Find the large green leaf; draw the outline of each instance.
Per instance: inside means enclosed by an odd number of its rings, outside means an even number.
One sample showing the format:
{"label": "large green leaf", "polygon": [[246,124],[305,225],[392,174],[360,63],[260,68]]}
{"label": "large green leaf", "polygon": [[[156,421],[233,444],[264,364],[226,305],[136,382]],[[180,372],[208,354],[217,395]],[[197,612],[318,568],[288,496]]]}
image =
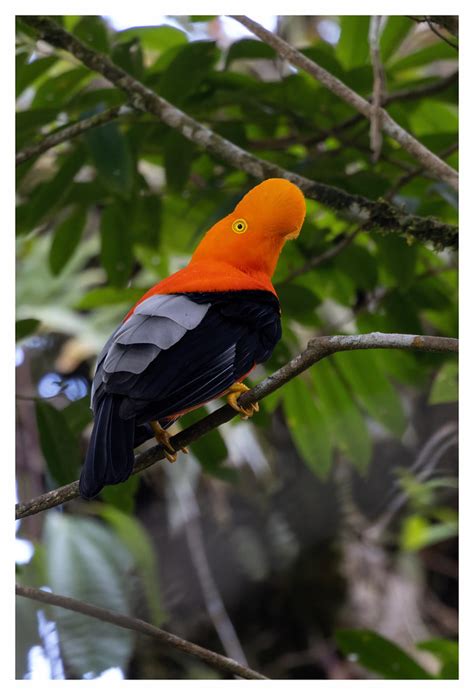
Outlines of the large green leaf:
{"label": "large green leaf", "polygon": [[341,26],[341,33],[336,50],[336,54],[341,63],[346,69],[353,68],[366,62],[369,54],[368,37],[370,17],[365,15],[351,16],[341,16],[340,24]]}
{"label": "large green leaf", "polygon": [[[218,430],[213,430],[192,444],[192,453],[198,460],[201,465],[204,472],[209,475],[230,482],[234,482],[237,476],[235,470],[224,465],[228,455],[227,447],[223,438]],[[183,428],[190,426],[204,417],[206,413],[204,409],[198,409],[185,415],[180,421]]]}
{"label": "large green leaf", "polygon": [[[124,614],[130,614],[130,599],[133,589],[132,577],[133,559],[116,534],[97,521],[51,511],[46,517],[45,530],[45,541],[47,565],[47,583],[53,592],[91,603],[100,607]],[[134,636],[132,632],[78,613],[55,607],[51,610],[59,634],[61,653],[69,671],[80,677],[86,674],[97,675],[111,667],[126,668],[134,646]]]}
{"label": "large green leaf", "polygon": [[32,108],[37,109],[49,108],[54,103],[60,109],[62,105],[68,103],[72,95],[78,92],[85,82],[92,79],[92,73],[86,67],[77,67],[63,72],[42,82],[37,91],[32,102]]}
{"label": "large green leaf", "polygon": [[86,220],[86,210],[82,208],[78,208],[60,224],[56,228],[52,239],[49,257],[49,266],[53,275],[59,275],[79,245]]}
{"label": "large green leaf", "polygon": [[172,191],[180,192],[184,187],[189,176],[195,151],[193,144],[176,131],[172,131],[165,139],[164,148],[164,160],[167,184]]}
{"label": "large green leaf", "polygon": [[456,60],[456,54],[453,48],[443,41],[436,41],[428,46],[427,46],[400,58],[391,64],[390,68],[392,72],[406,70],[420,67],[425,65],[434,61],[450,59]]}
{"label": "large green leaf", "polygon": [[406,37],[414,28],[413,20],[408,17],[400,15],[388,17],[380,39],[380,50],[382,62],[385,63],[396,51]]}
{"label": "large green leaf", "polygon": [[302,377],[298,377],[285,384],[283,391],[283,405],[287,423],[295,445],[304,461],[313,472],[323,479],[328,475],[331,465],[331,449],[330,426],[323,410],[317,406],[312,392]]}
{"label": "large green leaf", "polygon": [[204,78],[210,71],[218,58],[218,51],[214,42],[206,41],[197,41],[183,46],[162,74],[159,86],[159,91],[161,96],[176,105],[181,105],[189,95],[196,91],[201,85]]}
{"label": "large green leaf", "polygon": [[127,42],[134,38],[138,38],[143,48],[155,52],[162,53],[171,48],[187,43],[187,37],[185,33],[179,29],[168,25],[162,25],[154,27],[134,27],[121,31],[117,33],[117,39],[121,42]]}
{"label": "large green leaf", "polygon": [[159,625],[166,619],[161,606],[159,584],[156,560],[156,553],[148,533],[138,520],[114,506],[106,505],[101,505],[99,512],[114,530],[118,537],[130,554],[134,561],[135,567],[139,574],[144,586],[152,621],[155,625]]}
{"label": "large green leaf", "polygon": [[125,208],[120,202],[106,208],[102,213],[100,226],[101,240],[101,260],[108,276],[109,282],[116,287],[122,287],[128,281],[133,264],[131,231],[128,221]]}
{"label": "large green leaf", "polygon": [[429,397],[429,404],[435,404],[450,402],[454,402],[458,400],[458,382],[459,376],[458,363],[449,361],[445,363],[438,372],[432,385]]}
{"label": "large green leaf", "polygon": [[89,129],[85,135],[89,150],[99,178],[107,189],[112,193],[128,197],[133,187],[135,172],[135,165],[127,138],[122,133],[117,123],[112,122],[97,128]]}
{"label": "large green leaf", "polygon": [[373,351],[353,351],[349,352],[336,354],[333,359],[343,377],[350,387],[356,400],[361,404],[374,419],[382,424],[398,438],[402,435],[406,426],[406,420],[401,402],[397,392],[379,365]]}
{"label": "large green leaf", "polygon": [[73,33],[76,37],[97,51],[104,53],[109,52],[109,46],[108,29],[105,21],[100,16],[88,15],[82,17],[74,26]]}
{"label": "large green leaf", "polygon": [[29,664],[28,656],[30,651],[33,646],[41,644],[41,638],[38,631],[37,606],[34,602],[26,598],[16,596],[15,605],[15,676],[16,680],[23,679],[28,670]]}
{"label": "large green leaf", "polygon": [[347,389],[331,363],[330,359],[324,359],[314,366],[311,370],[313,381],[318,397],[318,402],[320,409],[325,415],[331,427],[333,446],[338,448],[355,465],[359,472],[364,473],[367,469],[371,457],[372,447],[366,423],[352,395]]}
{"label": "large green leaf", "polygon": [[417,648],[423,651],[427,651],[435,655],[441,663],[441,668],[438,674],[438,678],[443,679],[459,679],[458,669],[459,653],[458,643],[447,639],[437,638],[418,643]]}
{"label": "large green leaf", "polygon": [[70,427],[65,414],[45,401],[37,400],[35,404],[36,417],[41,448],[50,474],[58,485],[64,485],[71,482],[77,478],[81,463],[77,439]]}
{"label": "large green leaf", "polygon": [[371,630],[341,629],[336,632],[336,642],[345,655],[371,671],[388,679],[429,679],[433,677],[407,654],[394,643]]}
{"label": "large green leaf", "polygon": [[61,204],[73,184],[73,179],[84,162],[85,154],[82,148],[77,148],[63,159],[58,170],[51,179],[37,186],[26,204],[18,209],[17,223],[20,232],[29,232],[46,218],[51,217]]}
{"label": "large green leaf", "polygon": [[46,72],[57,62],[57,56],[49,56],[45,58],[37,58],[28,63],[30,57],[28,53],[23,53],[18,54],[16,61],[16,96],[19,96],[27,87],[33,83],[42,75]]}
{"label": "large green leaf", "polygon": [[377,236],[375,240],[378,248],[378,255],[382,266],[388,273],[398,287],[403,289],[409,285],[413,279],[415,273],[417,256],[417,246],[410,246],[404,239],[392,234],[384,236]]}
{"label": "large green leaf", "polygon": [[264,42],[252,39],[242,39],[231,44],[226,57],[226,69],[230,66],[233,61],[243,59],[274,59],[276,55],[275,50],[265,43]]}

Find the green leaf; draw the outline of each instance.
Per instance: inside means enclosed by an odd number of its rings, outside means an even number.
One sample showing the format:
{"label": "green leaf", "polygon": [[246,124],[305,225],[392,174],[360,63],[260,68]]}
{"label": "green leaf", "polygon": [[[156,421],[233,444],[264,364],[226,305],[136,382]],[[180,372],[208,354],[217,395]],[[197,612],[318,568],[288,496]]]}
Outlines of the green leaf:
{"label": "green leaf", "polygon": [[351,244],[338,255],[335,263],[339,270],[351,277],[358,288],[369,289],[373,289],[377,283],[378,275],[378,270],[376,258],[365,248],[359,245]]}
{"label": "green leaf", "polygon": [[403,433],[406,426],[406,420],[400,399],[397,392],[379,365],[374,355],[374,351],[354,351],[334,355],[333,360],[345,380],[351,388],[355,397],[373,418],[385,426],[390,432],[399,438]]}
{"label": "green leaf", "polygon": [[193,93],[201,86],[204,79],[211,70],[218,58],[218,51],[214,42],[208,41],[197,41],[183,46],[162,74],[159,87],[160,96],[179,106]]}
{"label": "green leaf", "polygon": [[375,239],[378,249],[378,256],[383,266],[399,288],[403,289],[410,285],[414,277],[416,267],[417,255],[417,246],[410,246],[404,239],[392,234],[384,236],[379,236]]}
{"label": "green leaf", "polygon": [[273,60],[276,56],[275,50],[268,45],[261,41],[250,39],[242,39],[231,44],[227,54],[225,66],[227,70],[233,61],[243,59],[264,59]]}
{"label": "green leaf", "polygon": [[[133,567],[133,559],[117,536],[102,524],[94,520],[53,512],[46,515],[45,532],[45,541],[47,561],[48,585],[53,592],[87,602],[123,614],[130,614],[130,597],[132,593],[131,571]],[[62,657],[70,671],[80,677],[87,673],[96,675],[112,667],[126,669],[133,650],[135,636],[131,632],[75,612],[53,607],[51,611],[59,634]]]}
{"label": "green leaf", "polygon": [[85,157],[83,149],[79,147],[63,159],[59,169],[55,175],[48,181],[38,185],[34,190],[24,210],[23,215],[20,219],[17,219],[19,231],[30,231],[41,223],[45,218],[49,218],[60,206],[73,184],[73,179],[83,164]]}
{"label": "green leaf", "polygon": [[65,485],[76,479],[82,462],[80,457],[77,439],[70,427],[64,413],[46,402],[39,400],[35,402],[35,412],[41,448],[50,474],[58,485]]}
{"label": "green leaf", "polygon": [[459,371],[457,362],[446,362],[438,372],[432,385],[428,402],[430,405],[448,402],[456,402],[458,399],[458,375]]}
{"label": "green leaf", "polygon": [[102,500],[108,504],[116,508],[129,515],[133,514],[135,507],[135,499],[140,483],[140,477],[136,475],[131,477],[125,481],[117,485],[109,485],[103,488],[100,494]]}
{"label": "green leaf", "polygon": [[[235,482],[237,479],[237,472],[233,469],[225,466],[224,464],[228,456],[227,447],[223,438],[218,430],[213,430],[200,439],[195,441],[192,445],[192,453],[198,460],[206,474],[229,482]],[[204,417],[205,413],[200,408],[185,415],[181,420],[183,428],[190,426]]]}
{"label": "green leaf", "polygon": [[344,654],[367,669],[388,679],[429,679],[433,677],[394,643],[371,630],[361,629],[343,629],[337,631],[335,636],[337,644]]}
{"label": "green leaf", "polygon": [[135,165],[127,138],[121,132],[117,123],[112,122],[99,127],[90,129],[84,135],[99,178],[110,192],[126,197],[130,195],[133,186],[135,174]]}
{"label": "green leaf", "polygon": [[49,255],[49,265],[52,275],[59,275],[69,260],[72,256],[79,245],[86,220],[86,210],[78,208],[55,229],[51,244]]}
{"label": "green leaf", "polygon": [[16,321],[16,342],[20,341],[24,338],[36,332],[37,329],[40,324],[39,320],[31,318],[27,319],[23,319]]}
{"label": "green leaf", "polygon": [[159,583],[156,562],[156,554],[149,535],[141,523],[136,519],[113,506],[107,505],[100,507],[99,512],[104,519],[111,525],[115,533],[131,556],[142,580],[145,590],[152,621],[156,625],[161,625],[166,617],[161,607]]}
{"label": "green leaf", "polygon": [[37,604],[29,599],[16,595],[15,606],[15,677],[17,681],[23,679],[28,671],[29,663],[28,656],[32,647],[36,645],[40,645],[42,641],[38,633]]}
{"label": "green leaf", "polygon": [[101,261],[107,273],[109,283],[117,287],[122,287],[128,281],[133,265],[131,230],[128,221],[125,208],[121,204],[117,203],[106,208],[102,213],[100,226],[101,242]]}
{"label": "green leaf", "polygon": [[392,73],[398,72],[423,66],[434,61],[450,59],[454,61],[458,59],[453,48],[443,41],[436,41],[428,46],[402,57],[391,64],[390,69]]}
{"label": "green leaf", "polygon": [[324,413],[316,404],[312,393],[305,381],[302,377],[297,377],[286,384],[283,389],[283,405],[287,424],[296,447],[304,461],[313,472],[321,478],[326,478],[330,470],[332,461],[331,451],[330,428]]}
{"label": "green leaf", "polygon": [[21,95],[24,90],[35,81],[55,64],[57,60],[57,56],[49,56],[45,58],[37,58],[30,62],[25,62],[31,57],[26,53],[21,53],[17,56],[16,63],[16,72],[15,76],[16,80],[16,96]]}
{"label": "green leaf", "polygon": [[403,523],[401,534],[401,544],[404,549],[411,552],[416,552],[426,547],[443,541],[448,539],[457,537],[458,533],[458,524],[455,520],[438,523],[431,523],[424,516],[414,514],[406,518]]}
{"label": "green leaf", "polygon": [[350,69],[363,64],[368,60],[369,51],[368,42],[368,37],[370,18],[369,16],[359,15],[361,16],[342,16],[340,21],[341,29],[340,38],[335,51],[337,56],[344,68]]}
{"label": "green leaf", "polygon": [[108,53],[109,49],[108,28],[104,20],[99,16],[87,15],[89,16],[82,16],[78,23],[74,25],[73,34],[79,39],[97,51],[104,53]]}
{"label": "green leaf", "polygon": [[144,288],[140,288],[126,287],[122,288],[112,287],[101,287],[88,291],[74,307],[80,310],[86,310],[104,306],[108,306],[118,304],[125,304],[131,306],[140,299],[143,294],[147,291],[148,287]]}
{"label": "green leaf", "polygon": [[337,373],[330,360],[326,359],[321,361],[310,370],[316,392],[319,397],[319,405],[331,427],[333,445],[342,451],[347,458],[353,462],[359,472],[364,473],[369,465],[372,451],[372,446],[366,423],[352,397]]}
{"label": "green leaf", "polygon": [[141,44],[139,38],[135,37],[126,42],[119,42],[113,47],[111,58],[114,63],[139,80],[141,80],[144,72],[143,54]]}
{"label": "green leaf", "polygon": [[119,41],[127,42],[132,39],[138,38],[143,48],[147,50],[162,53],[171,48],[182,45],[188,42],[185,32],[168,25],[161,25],[154,27],[134,27],[118,32],[116,36]]}
{"label": "green leaf", "polygon": [[164,160],[167,184],[172,191],[179,192],[184,188],[189,176],[193,159],[195,153],[195,149],[190,141],[185,138],[177,131],[172,131],[166,138],[164,144]]}
{"label": "green leaf", "polygon": [[380,48],[381,58],[383,63],[387,62],[397,49],[406,37],[413,29],[413,20],[405,16],[388,16],[380,41]]}
{"label": "green leaf", "polygon": [[295,283],[291,283],[280,286],[278,290],[278,294],[282,309],[282,314],[290,319],[295,320],[308,325],[314,325],[316,320],[315,311],[316,307],[320,304],[321,300],[313,291],[301,285]]}
{"label": "green leaf", "polygon": [[86,81],[91,81],[93,73],[88,69],[84,67],[77,67],[61,73],[42,82],[37,91],[32,102],[33,109],[49,108],[54,104],[59,112],[62,105],[67,104],[72,95],[78,92]]}
{"label": "green leaf", "polygon": [[427,651],[435,655],[441,663],[441,668],[437,678],[444,679],[458,679],[459,675],[458,671],[459,653],[458,643],[447,639],[438,638],[436,639],[428,640],[418,643],[417,648],[423,651]]}
{"label": "green leaf", "polygon": [[80,435],[84,429],[92,420],[92,412],[90,406],[90,396],[85,396],[85,397],[72,402],[61,411],[65,418],[72,433],[76,436]]}

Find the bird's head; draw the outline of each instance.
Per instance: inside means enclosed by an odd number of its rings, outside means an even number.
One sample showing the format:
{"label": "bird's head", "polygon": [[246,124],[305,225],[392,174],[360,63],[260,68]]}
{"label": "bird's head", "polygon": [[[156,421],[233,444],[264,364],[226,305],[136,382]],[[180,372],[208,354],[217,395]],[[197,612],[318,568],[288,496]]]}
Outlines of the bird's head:
{"label": "bird's head", "polygon": [[266,180],[253,188],[241,199],[232,212],[214,225],[205,235],[193,255],[192,261],[212,261],[223,262],[248,271],[265,272],[270,278],[274,271],[281,250],[286,240],[296,238],[301,230],[306,212],[305,200],[300,188],[285,179],[275,178]]}

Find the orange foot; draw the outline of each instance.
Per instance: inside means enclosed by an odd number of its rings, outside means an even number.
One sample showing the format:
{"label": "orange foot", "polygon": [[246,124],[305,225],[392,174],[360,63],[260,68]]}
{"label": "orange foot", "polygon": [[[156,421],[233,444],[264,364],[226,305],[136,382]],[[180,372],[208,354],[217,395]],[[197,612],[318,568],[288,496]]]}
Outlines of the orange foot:
{"label": "orange foot", "polygon": [[[169,462],[174,463],[177,458],[177,452],[173,447],[170,442],[170,434],[165,430],[161,426],[158,421],[151,421],[150,424],[153,430],[156,439],[158,443],[163,447],[165,456]],[[189,453],[188,449],[184,447],[180,449],[185,453]]]}
{"label": "orange foot", "polygon": [[237,403],[238,397],[251,389],[241,382],[236,382],[230,387],[226,393],[226,399],[228,404],[241,415],[243,419],[247,419],[259,411],[259,407],[258,403],[253,403],[246,407],[241,406]]}

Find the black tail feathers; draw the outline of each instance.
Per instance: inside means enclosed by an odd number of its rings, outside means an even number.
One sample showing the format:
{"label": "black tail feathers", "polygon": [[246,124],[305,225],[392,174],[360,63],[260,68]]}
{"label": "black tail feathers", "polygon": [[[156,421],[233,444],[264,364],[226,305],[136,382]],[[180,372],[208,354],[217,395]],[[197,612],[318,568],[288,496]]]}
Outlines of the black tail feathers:
{"label": "black tail feathers", "polygon": [[134,449],[135,419],[123,420],[118,413],[122,398],[111,395],[105,395],[101,400],[96,413],[94,425],[89,446],[79,482],[79,489],[81,497],[88,499],[95,497],[105,485],[123,482],[129,477],[132,471],[134,460],[133,447]]}

